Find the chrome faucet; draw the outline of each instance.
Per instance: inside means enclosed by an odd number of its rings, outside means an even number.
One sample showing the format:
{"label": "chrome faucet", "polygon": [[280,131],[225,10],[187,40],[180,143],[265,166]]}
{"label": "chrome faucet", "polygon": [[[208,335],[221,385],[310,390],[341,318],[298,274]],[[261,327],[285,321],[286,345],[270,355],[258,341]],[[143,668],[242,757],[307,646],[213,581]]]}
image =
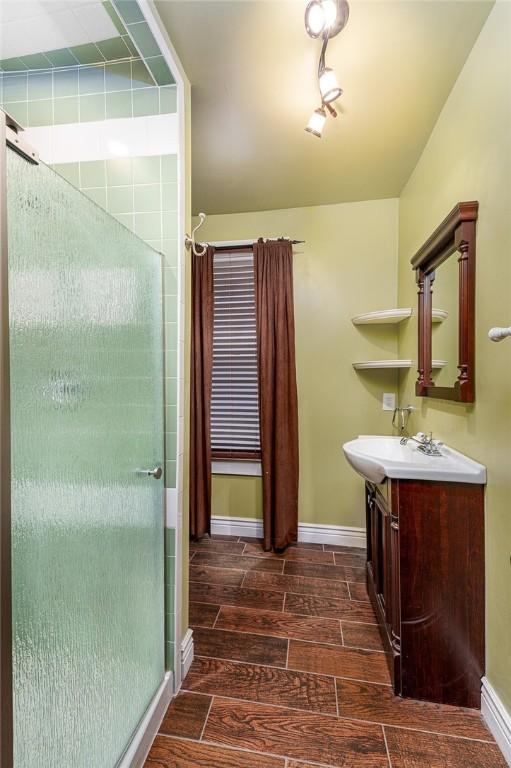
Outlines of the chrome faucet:
{"label": "chrome faucet", "polygon": [[433,440],[433,433],[429,432],[429,438],[425,433],[419,432],[416,436],[410,437],[403,437],[400,441],[400,445],[406,445],[410,439],[418,444],[418,448],[417,450],[429,456],[442,456],[440,449],[441,442]]}

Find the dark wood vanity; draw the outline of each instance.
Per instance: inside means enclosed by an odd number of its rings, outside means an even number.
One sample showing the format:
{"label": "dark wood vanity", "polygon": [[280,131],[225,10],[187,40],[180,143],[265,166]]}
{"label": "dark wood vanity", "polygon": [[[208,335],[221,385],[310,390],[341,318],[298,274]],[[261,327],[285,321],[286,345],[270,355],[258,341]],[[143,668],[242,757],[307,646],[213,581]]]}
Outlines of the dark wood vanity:
{"label": "dark wood vanity", "polygon": [[484,673],[484,630],[485,618],[484,583],[484,486],[470,483],[438,482],[415,480],[388,480],[378,485],[366,482],[367,550],[367,579],[369,594],[376,612],[389,660],[395,694],[429,701],[476,708],[480,707],[481,679]]}

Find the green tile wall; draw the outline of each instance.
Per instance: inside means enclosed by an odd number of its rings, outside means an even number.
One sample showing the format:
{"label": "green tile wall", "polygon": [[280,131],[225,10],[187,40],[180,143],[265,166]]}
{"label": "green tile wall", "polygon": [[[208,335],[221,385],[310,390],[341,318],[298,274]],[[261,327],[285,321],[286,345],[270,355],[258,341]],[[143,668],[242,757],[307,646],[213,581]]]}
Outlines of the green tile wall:
{"label": "green tile wall", "polygon": [[82,122],[100,121],[106,118],[121,118],[173,113],[177,111],[176,86],[170,85],[159,87],[154,85],[153,79],[140,58],[125,61],[78,67],[29,72],[0,74],[0,102],[6,111],[26,127]]}
{"label": "green tile wall", "polygon": [[113,0],[113,4],[123,21],[130,37],[138,51],[145,61],[156,81],[160,85],[167,85],[175,83],[171,72],[163,57],[156,41],[135,0]]}
{"label": "green tile wall", "polygon": [[[134,45],[129,33],[118,12],[109,0],[102,3],[120,36],[101,41],[93,42],[69,48],[60,49],[14,58],[0,60],[0,70],[8,72],[44,69],[55,67],[66,67],[81,64],[93,64],[137,56],[137,49]],[[137,18],[138,22],[144,18]],[[142,12],[138,11],[140,17]]]}
{"label": "green tile wall", "polygon": [[177,383],[176,358],[178,335],[177,317],[178,289],[177,198],[177,155],[165,155],[70,163],[53,166],[56,171],[163,255],[163,279],[166,364],[165,381],[166,403],[165,414],[166,468],[166,487],[176,487],[177,431]]}

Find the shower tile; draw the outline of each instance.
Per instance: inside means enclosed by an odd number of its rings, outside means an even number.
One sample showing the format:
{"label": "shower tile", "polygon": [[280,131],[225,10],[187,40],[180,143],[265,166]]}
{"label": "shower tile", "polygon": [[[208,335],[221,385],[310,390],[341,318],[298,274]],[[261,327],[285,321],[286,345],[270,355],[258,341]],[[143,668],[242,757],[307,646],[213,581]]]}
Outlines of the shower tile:
{"label": "shower tile", "polygon": [[108,211],[111,213],[131,213],[133,210],[133,188],[131,185],[126,187],[108,187]]}
{"label": "shower tile", "polygon": [[105,10],[108,14],[113,23],[117,30],[120,34],[124,34],[126,32],[126,28],[120,19],[117,12],[110,1],[111,0],[107,0],[102,3]]}
{"label": "shower tile", "polygon": [[129,25],[137,22],[144,21],[144,17],[140,9],[136,0],[114,0],[114,3],[125,23]]}
{"label": "shower tile", "polygon": [[21,57],[23,64],[30,70],[43,69],[47,69],[51,64],[45,53],[35,53],[33,54],[25,55]]}
{"label": "shower tile", "polygon": [[28,78],[26,74],[12,75],[6,74],[3,79],[4,86],[3,91],[3,97],[6,102],[18,102],[27,100],[27,88]]}
{"label": "shower tile", "polygon": [[151,88],[141,89],[133,91],[133,117],[152,115],[156,115],[159,114],[159,97],[158,88],[155,87]]}
{"label": "shower tile", "polygon": [[92,161],[80,163],[80,175],[81,173],[80,183],[82,188],[95,187],[104,187],[106,182],[105,171],[105,161],[101,160],[96,161]]}
{"label": "shower tile", "polygon": [[112,61],[118,59],[128,58],[131,54],[129,49],[122,38],[123,37],[116,37],[97,42],[96,46],[107,61]]}
{"label": "shower tile", "polygon": [[2,106],[4,110],[22,126],[25,127],[28,125],[28,116],[27,118],[28,107],[27,102],[15,102],[13,103],[3,103]]}
{"label": "shower tile", "polygon": [[131,90],[131,63],[128,61],[124,61],[105,65],[105,87],[108,92]]}
{"label": "shower tile", "polygon": [[165,483],[166,487],[171,488],[176,488],[176,461],[170,460],[165,461]]}
{"label": "shower tile", "polygon": [[175,556],[175,538],[176,530],[173,528],[165,528],[165,552],[168,557]]}
{"label": "shower tile", "polygon": [[174,212],[170,212],[166,211],[163,215],[162,220],[162,234],[163,238],[177,239],[178,229],[178,224],[177,217]]}
{"label": "shower tile", "polygon": [[140,21],[140,22],[129,25],[129,32],[142,56],[146,59],[150,57],[158,57],[161,53],[158,45],[148,25],[145,21]]}
{"label": "shower tile", "polygon": [[131,62],[132,70],[132,89],[139,89],[154,86],[154,81],[144,62],[140,59]]}
{"label": "shower tile", "polygon": [[122,39],[128,48],[132,57],[139,57],[139,53],[131,38],[128,33],[125,35],[123,35]]}
{"label": "shower tile", "polygon": [[53,166],[54,171],[58,173],[77,188],[81,187],[80,186],[80,172],[79,163],[67,163],[63,164],[57,164]]}
{"label": "shower tile", "polygon": [[104,58],[95,44],[91,43],[80,45],[70,48],[71,53],[78,61],[82,65],[98,63],[104,61]]}
{"label": "shower tile", "polygon": [[73,96],[71,97],[62,98],[54,100],[54,124],[70,124],[79,122],[79,101],[77,96]]}
{"label": "shower tile", "polygon": [[178,265],[178,253],[177,240],[163,239],[162,242],[162,251],[164,258],[165,267],[171,267],[172,269],[176,269]]}
{"label": "shower tile", "polygon": [[174,670],[174,660],[175,646],[173,642],[165,642],[165,664],[167,670]]}
{"label": "shower tile", "polygon": [[5,59],[0,61],[0,65],[1,69],[5,72],[20,72],[26,69],[26,67],[20,58],[13,58]]}
{"label": "shower tile", "polygon": [[137,212],[155,212],[161,210],[161,189],[160,184],[149,184],[145,185],[135,186],[134,191],[134,196],[135,200],[134,205],[134,210]]}
{"label": "shower tile", "polygon": [[133,164],[134,182],[135,184],[156,183],[160,182],[160,156],[149,156],[145,157],[133,158]]}
{"label": "shower tile", "polygon": [[167,432],[165,435],[165,439],[166,455],[168,458],[168,460],[173,460],[177,455],[177,434],[174,432]]}
{"label": "shower tile", "polygon": [[112,214],[121,224],[129,229],[134,232],[134,219],[133,214]]}
{"label": "shower tile", "polygon": [[143,239],[152,239],[161,237],[161,213],[135,213],[135,233]]}
{"label": "shower tile", "polygon": [[[165,612],[165,635],[166,639],[170,642],[174,642],[175,628],[175,618],[173,613]],[[173,597],[174,590],[166,589],[166,595],[172,595]],[[173,599],[172,602],[173,605]]]}
{"label": "shower tile", "polygon": [[30,127],[51,125],[53,122],[53,101],[51,99],[42,101],[28,102],[28,119],[27,123]]}
{"label": "shower tile", "polygon": [[99,93],[103,94],[105,89],[105,73],[104,66],[99,66],[95,67],[85,67],[79,69],[79,94],[86,94]]}
{"label": "shower tile", "polygon": [[174,298],[178,293],[178,273],[177,269],[173,268],[164,268],[164,293],[166,297]]}
{"label": "shower tile", "polygon": [[106,111],[105,98],[104,94],[93,94],[89,95],[84,95],[80,96],[80,122],[91,122],[104,120],[106,116]]}
{"label": "shower tile", "polygon": [[119,158],[115,159],[106,160],[107,182],[109,186],[129,185],[133,183],[133,162],[131,158]]}
{"label": "shower tile", "polygon": [[177,211],[178,193],[177,181],[173,183],[164,183],[162,186],[162,211]]}
{"label": "shower tile", "polygon": [[106,188],[89,188],[84,190],[84,193],[94,202],[101,207],[106,210],[107,209],[106,196]]}
{"label": "shower tile", "polygon": [[171,113],[177,112],[177,88],[173,85],[160,87],[160,114]]}
{"label": "shower tile", "polygon": [[52,75],[51,71],[41,73],[31,72],[28,75],[28,100],[51,99],[53,94]]}
{"label": "shower tile", "polygon": [[107,119],[112,119],[132,116],[132,95],[130,91],[121,91],[119,92],[107,92],[106,97],[106,115]]}
{"label": "shower tile", "polygon": [[55,71],[53,74],[53,93],[54,97],[74,96],[78,95],[78,68],[73,69],[68,69],[60,71]]}
{"label": "shower tile", "polygon": [[161,161],[161,167],[162,181],[165,182],[177,181],[177,155],[166,155],[162,156]]}
{"label": "shower tile", "polygon": [[175,556],[165,556],[165,582],[167,586],[175,586]]}
{"label": "shower tile", "polygon": [[166,62],[163,56],[159,55],[151,58],[146,58],[146,63],[158,84],[162,86],[166,85],[170,85],[175,83],[174,79]]}
{"label": "shower tile", "polygon": [[167,405],[176,405],[177,401],[178,382],[177,378],[165,378],[165,401]]}
{"label": "shower tile", "polygon": [[78,64],[78,60],[67,47],[62,49],[58,49],[48,52],[46,52],[46,56],[54,67],[63,67],[72,66]]}
{"label": "shower tile", "polygon": [[165,332],[164,336],[165,340],[165,349],[173,351],[177,349],[177,322],[165,322]]}

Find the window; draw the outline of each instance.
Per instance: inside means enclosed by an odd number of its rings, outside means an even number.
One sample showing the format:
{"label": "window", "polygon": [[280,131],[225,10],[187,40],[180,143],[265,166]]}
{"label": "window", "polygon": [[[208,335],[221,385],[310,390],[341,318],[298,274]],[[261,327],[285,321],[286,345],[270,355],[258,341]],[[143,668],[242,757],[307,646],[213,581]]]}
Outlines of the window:
{"label": "window", "polygon": [[213,359],[211,414],[211,444],[213,457],[217,459],[260,459],[257,347],[253,255],[251,251],[234,252],[216,251],[214,258],[214,304]]}

